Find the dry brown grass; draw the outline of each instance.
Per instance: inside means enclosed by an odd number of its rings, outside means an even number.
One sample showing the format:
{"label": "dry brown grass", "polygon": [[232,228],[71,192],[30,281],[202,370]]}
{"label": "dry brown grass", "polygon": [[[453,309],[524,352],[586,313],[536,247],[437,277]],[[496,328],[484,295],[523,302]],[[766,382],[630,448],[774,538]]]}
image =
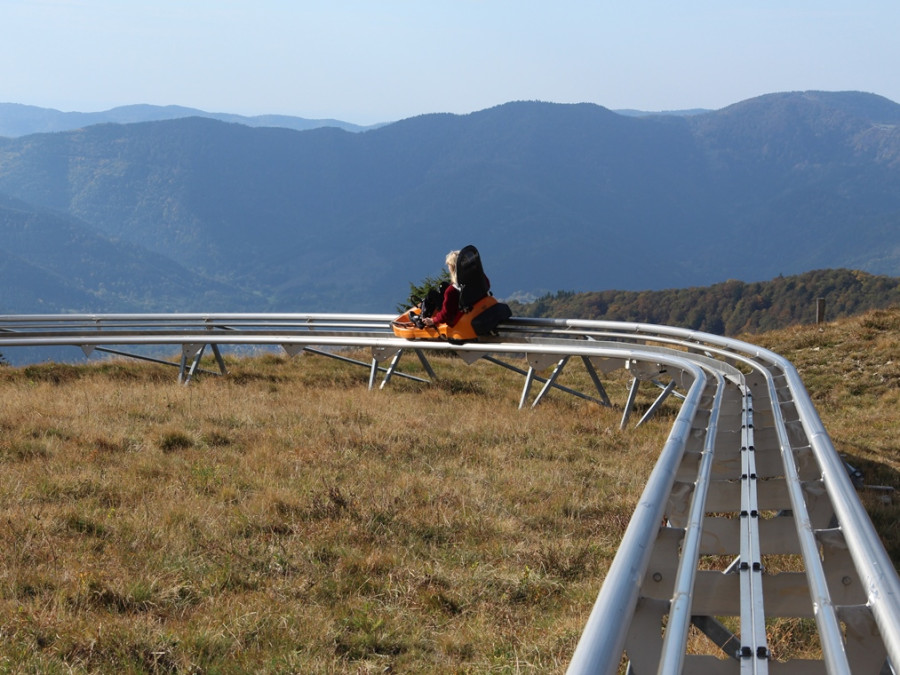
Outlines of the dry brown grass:
{"label": "dry brown grass", "polygon": [[[555,393],[536,410],[517,411],[521,378],[483,362],[467,367],[452,359],[432,359],[441,383],[431,388],[397,379],[384,391],[366,392],[367,371],[322,358],[264,356],[231,362],[228,378],[207,378],[179,387],[171,369],[127,362],[0,368],[0,542],[0,672],[242,673],[247,672],[559,672],[564,670],[669,426],[673,409],[639,430],[618,431],[620,413]],[[896,482],[897,422],[897,366],[878,355],[875,344],[896,355],[898,329],[876,314],[853,323],[753,337],[792,358],[809,355],[799,363],[837,445],[876,472],[878,482]],[[858,336],[878,369],[856,365],[835,381],[819,359],[833,358],[847,348],[844,332]],[[608,382],[613,401],[625,400],[625,380]],[[872,506],[885,509],[880,525],[889,538],[891,506]],[[589,381],[573,366],[564,383]]]}
{"label": "dry brown grass", "polygon": [[[868,485],[900,490],[900,308],[872,311],[858,317],[816,326],[795,327],[754,337],[756,343],[768,347],[790,359],[798,369],[836,448],[850,464],[861,470]],[[900,567],[900,496],[895,492],[893,498],[878,490],[863,490],[860,495],[895,565]]]}
{"label": "dry brown grass", "polygon": [[171,370],[130,362],[76,367],[53,365],[1,370],[0,461],[3,465],[0,572],[0,669],[25,672],[303,672],[449,672],[562,671],[669,425],[665,419],[638,431],[618,432],[619,413],[555,394],[535,411],[517,412],[520,378],[492,366],[434,358],[442,383],[430,388],[396,379],[386,391],[366,392],[366,371],[312,356],[294,360],[268,356],[232,363],[232,375],[178,386]]}

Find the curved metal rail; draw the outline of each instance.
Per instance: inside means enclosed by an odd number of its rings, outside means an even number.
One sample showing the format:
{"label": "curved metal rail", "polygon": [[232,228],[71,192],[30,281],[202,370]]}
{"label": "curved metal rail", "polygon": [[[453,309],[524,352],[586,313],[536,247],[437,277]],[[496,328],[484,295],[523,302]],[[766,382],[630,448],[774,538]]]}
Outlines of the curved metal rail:
{"label": "curved metal rail", "polygon": [[[625,661],[630,673],[883,673],[900,663],[900,580],[794,367],[783,357],[745,342],[676,328],[646,324],[555,319],[513,319],[491,340],[462,344],[405,340],[394,337],[389,325],[392,314],[113,314],[0,316],[0,350],[21,346],[77,345],[88,354],[95,350],[165,361],[123,351],[138,346],[180,345],[179,380],[190,382],[207,347],[214,352],[221,374],[227,374],[219,345],[279,345],[291,355],[306,351],[369,367],[371,389],[382,373],[382,388],[394,375],[427,381],[399,370],[402,354],[413,352],[433,379],[427,354],[450,350],[469,363],[482,359],[520,373],[526,378],[519,405],[524,408],[534,382],[544,385],[531,403],[536,406],[549,391],[561,391],[611,406],[599,374],[625,367],[633,378],[621,425],[626,426],[639,385],[649,381],[662,391],[639,424],[673,394],[684,399],[569,664],[569,673],[615,673]],[[780,661],[768,645],[773,624],[782,618],[815,620],[822,658]],[[560,375],[573,358],[581,360],[597,390],[588,395],[559,384]],[[691,625],[721,647],[722,658],[685,653]],[[801,572],[768,571],[769,556],[792,556]],[[344,347],[370,347],[371,363],[354,360],[337,351]],[[524,355],[527,370],[502,359]]]}

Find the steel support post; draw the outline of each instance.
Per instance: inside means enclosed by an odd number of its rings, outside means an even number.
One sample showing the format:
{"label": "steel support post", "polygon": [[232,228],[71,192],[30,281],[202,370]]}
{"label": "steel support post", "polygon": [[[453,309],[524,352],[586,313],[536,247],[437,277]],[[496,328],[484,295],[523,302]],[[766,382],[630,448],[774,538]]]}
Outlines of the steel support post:
{"label": "steel support post", "polygon": [[[587,395],[583,393],[554,382],[553,387],[561,391],[576,397],[603,405],[603,401]],[[487,361],[521,375],[528,376],[528,372],[522,369],[502,361],[489,355],[485,354],[482,358]],[[547,380],[533,373],[532,380],[536,382],[543,383]],[[520,399],[520,408],[524,407],[523,399]]]}
{"label": "steel support post", "polygon": [[622,418],[620,424],[620,429],[624,429],[628,423],[640,383],[639,379],[635,377],[632,382],[626,403],[624,409]]}
{"label": "steel support post", "polygon": [[220,350],[218,344],[211,344],[211,347],[220,370],[221,375],[227,375],[227,370],[225,362]]}
{"label": "steel support post", "polygon": [[536,407],[540,402],[543,397],[555,383],[569,359],[570,357],[566,356],[557,363],[553,371],[532,403],[532,408]]}
{"label": "steel support post", "polygon": [[[123,351],[104,347],[91,347],[87,350],[86,346],[81,346],[87,357],[93,351],[135,359],[172,367],[181,368],[181,363],[176,363],[171,361]],[[212,375],[218,375],[226,373],[219,373],[209,370],[198,368],[196,372]],[[182,380],[179,377],[179,382]]]}
{"label": "steel support post", "polygon": [[602,404],[606,407],[612,407],[611,402],[599,377],[594,366],[589,357],[585,356],[581,356],[582,360],[588,373],[592,380],[600,396]]}
{"label": "steel support post", "polygon": [[526,400],[532,383],[535,378],[535,370],[533,367],[529,367],[524,385],[520,399],[518,407],[521,410],[524,406]]}
{"label": "steel support post", "polygon": [[183,351],[180,359],[179,368],[178,378],[177,380],[179,384],[183,384],[185,379],[187,364],[187,354]]}
{"label": "steel support post", "polygon": [[437,380],[437,377],[431,366],[424,353],[421,349],[416,349],[415,352],[421,364],[432,381]]}
{"label": "steel support post", "polygon": [[380,386],[379,388],[383,389],[390,380],[398,364],[403,353],[403,349],[398,350],[391,360],[390,364],[386,371]]}
{"label": "steel support post", "polygon": [[206,346],[205,344],[200,347],[199,351],[195,355],[187,374],[184,384],[189,384],[192,378],[196,372],[199,366],[199,364],[205,351]]}
{"label": "steel support post", "polygon": [[637,428],[650,419],[673,391],[676,383],[673,379],[665,387],[661,393],[650,407],[641,418],[636,425]]}

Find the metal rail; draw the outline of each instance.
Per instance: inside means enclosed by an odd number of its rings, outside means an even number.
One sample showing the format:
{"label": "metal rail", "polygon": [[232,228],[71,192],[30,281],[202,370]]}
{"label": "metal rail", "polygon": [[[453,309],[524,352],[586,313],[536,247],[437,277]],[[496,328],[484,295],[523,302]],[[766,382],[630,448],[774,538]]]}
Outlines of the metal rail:
{"label": "metal rail", "polygon": [[[95,350],[163,362],[179,368],[179,381],[189,383],[209,347],[223,376],[227,374],[221,345],[278,345],[292,356],[307,351],[369,368],[369,387],[386,386],[393,376],[429,381],[399,370],[402,356],[413,351],[431,379],[436,378],[426,355],[453,351],[469,364],[481,359],[525,376],[519,407],[526,406],[534,382],[544,385],[531,404],[536,406],[549,392],[564,392],[611,407],[600,377],[620,367],[633,377],[621,424],[626,427],[638,388],[645,382],[663,391],[638,424],[650,417],[670,395],[684,399],[569,664],[569,673],[615,673],[625,662],[630,673],[884,673],[900,662],[900,580],[795,369],[784,357],[744,342],[677,328],[647,324],[556,319],[511,319],[491,340],[462,344],[399,340],[390,329],[390,314],[110,314],[0,316],[0,352],[23,346],[77,345],[88,355]],[[816,622],[821,658],[782,661],[769,644],[779,619],[806,619]],[[565,368],[574,360],[583,363],[597,392],[590,395],[559,384]],[[691,624],[722,649],[720,657],[686,652]],[[176,363],[127,351],[141,346],[180,346],[181,356]],[[794,557],[800,572],[768,571],[767,561],[775,555]],[[367,363],[340,353],[344,347],[370,348],[373,358]],[[523,356],[527,369],[505,361]]]}

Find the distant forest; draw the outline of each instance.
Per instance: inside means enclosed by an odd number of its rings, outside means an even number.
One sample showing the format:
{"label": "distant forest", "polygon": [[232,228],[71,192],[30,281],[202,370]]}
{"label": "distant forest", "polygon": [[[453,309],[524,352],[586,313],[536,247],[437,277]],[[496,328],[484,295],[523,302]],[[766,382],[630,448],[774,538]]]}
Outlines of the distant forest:
{"label": "distant forest", "polygon": [[509,302],[514,315],[530,317],[557,317],[649,323],[683,327],[715,334],[732,336],[744,333],[757,333],[798,324],[815,323],[817,298],[825,298],[825,321],[858,314],[871,309],[900,306],[900,278],[872,275],[864,272],[841,269],[813,271],[799,275],[776,278],[770,281],[749,283],[731,280],[711,286],[657,291],[624,291],[614,290],[580,293],[562,291],[544,296],[531,303]]}

